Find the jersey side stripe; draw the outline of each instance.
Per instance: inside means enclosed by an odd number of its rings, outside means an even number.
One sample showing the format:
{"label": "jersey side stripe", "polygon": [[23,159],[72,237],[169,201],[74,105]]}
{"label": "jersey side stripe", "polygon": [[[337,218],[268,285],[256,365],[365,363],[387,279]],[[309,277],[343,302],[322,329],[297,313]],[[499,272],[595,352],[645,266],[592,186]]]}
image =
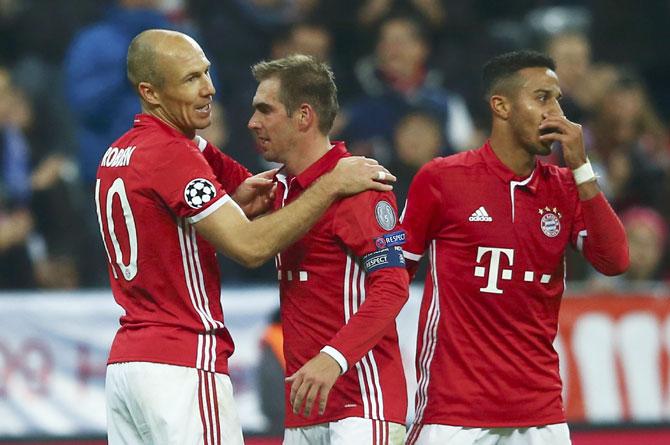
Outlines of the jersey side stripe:
{"label": "jersey side stripe", "polygon": [[[371,350],[361,358],[370,395],[371,405],[371,414],[372,418],[377,419],[383,418],[383,402],[379,380],[377,366]],[[354,280],[353,285],[356,291],[354,298],[354,312],[357,312],[360,306],[363,302],[365,298],[365,272],[359,267],[357,261],[354,264],[354,276],[358,276],[358,279]]]}
{"label": "jersey side stripe", "polygon": [[[353,264],[355,264],[355,260],[348,251],[346,261],[344,283],[344,310],[345,318],[344,322],[347,323],[351,317],[353,302],[351,295],[353,291],[352,286],[353,282],[352,278],[353,272]],[[370,418],[370,405],[361,363],[359,360],[355,365],[357,371],[364,412],[364,417]]]}
{"label": "jersey side stripe", "polygon": [[[378,367],[372,349],[367,354],[371,369],[372,369],[372,379],[375,386],[376,402],[378,409],[378,420],[385,420],[384,413],[384,408],[383,393],[381,389]],[[361,269],[359,284],[360,294],[360,299],[361,305],[365,300],[366,296],[365,281],[366,274],[364,270]]]}
{"label": "jersey side stripe", "polygon": [[199,260],[195,259],[194,248],[192,244],[192,233],[194,229],[191,224],[185,223],[185,241],[187,256],[187,262],[189,266],[189,274],[195,298],[195,303],[197,306],[206,331],[204,334],[204,356],[201,365],[203,370],[215,370],[211,367],[212,357],[216,355],[212,353],[212,339],[209,333],[214,327],[212,319],[203,303],[203,298],[200,292],[200,288],[197,282],[197,275],[195,263]]}
{"label": "jersey side stripe", "polygon": [[416,418],[415,422],[421,422],[428,399],[428,385],[430,378],[430,364],[432,361],[437,340],[437,331],[440,313],[439,300],[439,291],[437,279],[436,256],[436,242],[433,239],[430,250],[431,268],[431,275],[433,283],[433,292],[432,299],[427,318],[426,327],[424,328],[422,349],[420,358],[421,372],[421,376],[418,384],[419,388],[417,392],[417,403]]}
{"label": "jersey side stripe", "polygon": [[206,291],[200,258],[199,253],[196,235],[196,231],[194,227],[190,225],[190,232],[193,248],[195,263],[197,267],[197,274],[201,292],[205,303],[204,307],[209,320],[213,324],[214,328],[223,328],[224,324],[220,320],[216,320],[212,314],[209,304],[209,298]]}
{"label": "jersey side stripe", "polygon": [[[197,241],[195,228],[190,224],[190,235],[193,248],[194,262],[196,266],[199,286],[203,300],[204,309],[205,313],[213,327],[213,329],[219,328],[223,328],[223,323],[214,319],[209,304],[209,299],[206,291],[200,258],[199,258]],[[211,340],[210,371],[215,371],[216,359],[217,356],[216,351],[216,337],[213,331],[209,335]]]}
{"label": "jersey side stripe", "polygon": [[[188,243],[188,238],[184,232],[184,226],[189,227],[182,218],[177,226],[184,271],[184,275],[188,292],[194,309],[203,323],[205,330],[209,330],[210,326],[197,301],[191,281],[191,273],[189,256],[186,252],[190,250],[187,245]],[[206,340],[201,333],[198,337],[198,347],[196,361],[196,368],[203,369],[207,361],[207,357]]]}
{"label": "jersey side stripe", "polygon": [[[371,373],[369,360],[366,355],[361,360],[363,371],[363,373],[368,390],[370,407],[370,414],[372,418],[376,418],[378,415],[378,407],[376,399],[376,389],[373,383]],[[359,286],[358,286],[360,274],[362,273],[357,261],[353,261],[353,276],[351,286],[352,284],[352,301],[353,303],[352,314],[356,313],[361,303],[360,298]]]}
{"label": "jersey side stripe", "polygon": [[439,285],[437,277],[436,252],[436,241],[432,241],[431,260],[432,268],[431,272],[434,285],[433,290],[435,308],[428,340],[429,348],[425,365],[425,380],[424,389],[425,387],[424,400],[421,415],[422,416],[428,401],[428,387],[430,380],[430,368],[434,354],[438,338],[437,337],[437,332],[439,324],[441,310],[440,309],[440,304]]}

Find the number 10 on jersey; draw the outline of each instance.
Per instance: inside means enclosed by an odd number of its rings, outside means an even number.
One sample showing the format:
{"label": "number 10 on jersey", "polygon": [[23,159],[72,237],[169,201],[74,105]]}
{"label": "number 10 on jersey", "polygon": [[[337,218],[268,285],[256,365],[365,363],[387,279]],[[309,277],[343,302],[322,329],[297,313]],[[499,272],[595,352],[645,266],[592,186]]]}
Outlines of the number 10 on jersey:
{"label": "number 10 on jersey", "polygon": [[[95,198],[97,215],[101,234],[107,255],[108,260],[110,264],[115,278],[118,279],[117,271],[114,266],[117,265],[126,281],[131,281],[137,274],[138,243],[135,222],[128,198],[126,192],[125,186],[122,178],[116,178],[109,189],[107,190],[104,209],[100,206],[101,180],[97,178],[95,192]],[[117,194],[120,203],[124,221],[128,235],[128,243],[130,251],[128,256],[129,260],[128,264],[124,264],[123,259],[123,254],[115,230],[113,215],[113,201]],[[112,261],[105,234],[104,224],[105,225],[114,250],[115,262]]]}

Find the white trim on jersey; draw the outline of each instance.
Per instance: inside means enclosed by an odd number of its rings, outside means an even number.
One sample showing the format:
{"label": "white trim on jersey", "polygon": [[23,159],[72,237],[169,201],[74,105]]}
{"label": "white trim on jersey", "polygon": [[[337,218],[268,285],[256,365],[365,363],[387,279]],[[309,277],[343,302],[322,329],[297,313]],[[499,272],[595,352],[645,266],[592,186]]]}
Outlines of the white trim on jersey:
{"label": "white trim on jersey", "polygon": [[528,184],[532,178],[536,170],[533,170],[529,177],[521,181],[510,181],[510,189],[512,217],[512,223],[515,219],[515,206],[514,189],[518,186],[524,186]]}
{"label": "white trim on jersey", "polygon": [[198,251],[195,231],[194,227],[182,219],[177,226],[186,285],[192,304],[202,323],[206,332],[198,335],[198,347],[195,368],[214,372],[216,368],[216,338],[212,330],[225,327],[222,322],[214,319],[209,308],[209,299],[207,295]]}
{"label": "white trim on jersey", "polygon": [[578,232],[578,234],[576,242],[576,246],[579,252],[583,252],[583,245],[584,241],[588,234],[587,235],[587,230],[582,230]]}
{"label": "white trim on jersey", "polygon": [[417,254],[406,251],[408,250],[403,250],[403,256],[407,259],[418,262],[423,256],[423,254]]}
{"label": "white trim on jersey", "polygon": [[[384,420],[384,404],[378,369],[372,350],[369,350],[355,365],[357,371],[364,411],[364,417],[372,419]],[[345,324],[355,314],[365,299],[365,272],[361,269],[352,253],[348,251],[345,270],[344,283],[344,306]]]}
{"label": "white trim on jersey", "polygon": [[199,213],[190,217],[186,218],[186,221],[191,224],[195,224],[211,214],[218,209],[223,205],[229,201],[233,203],[237,206],[237,204],[227,193],[225,195],[205,209]]}
{"label": "white trim on jersey", "polygon": [[340,375],[344,374],[348,369],[348,364],[345,357],[338,350],[333,347],[326,345],[319,351],[328,355],[332,358],[337,362],[341,369]]}
{"label": "white trim on jersey", "polygon": [[196,135],[194,139],[194,142],[196,142],[196,144],[199,150],[203,153],[207,146],[207,144],[208,142],[202,137],[198,135]]}
{"label": "white trim on jersey", "polygon": [[428,401],[428,386],[430,379],[430,366],[433,358],[437,340],[437,333],[440,317],[439,284],[437,278],[436,255],[436,241],[432,240],[429,252],[430,256],[431,277],[433,284],[433,288],[432,299],[428,311],[426,323],[423,333],[423,337],[422,348],[420,352],[420,365],[421,375],[418,383],[417,396],[417,405],[415,418],[415,422],[420,423],[422,419],[424,411]]}

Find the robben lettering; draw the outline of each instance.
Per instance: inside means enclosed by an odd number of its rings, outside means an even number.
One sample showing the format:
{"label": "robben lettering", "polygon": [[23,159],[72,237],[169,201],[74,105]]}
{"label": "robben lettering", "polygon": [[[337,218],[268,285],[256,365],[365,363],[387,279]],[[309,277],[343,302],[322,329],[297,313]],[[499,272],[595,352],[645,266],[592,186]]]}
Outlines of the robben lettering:
{"label": "robben lettering", "polygon": [[128,166],[131,160],[131,157],[137,146],[130,146],[125,148],[109,147],[104,155],[100,164],[101,167],[119,167]]}

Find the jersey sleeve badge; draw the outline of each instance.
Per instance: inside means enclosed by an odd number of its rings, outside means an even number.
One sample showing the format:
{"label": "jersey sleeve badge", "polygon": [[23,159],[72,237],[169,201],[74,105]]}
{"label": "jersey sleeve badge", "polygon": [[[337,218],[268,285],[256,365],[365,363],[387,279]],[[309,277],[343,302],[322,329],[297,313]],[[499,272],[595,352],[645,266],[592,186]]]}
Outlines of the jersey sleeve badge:
{"label": "jersey sleeve badge", "polygon": [[209,180],[202,178],[197,178],[189,182],[184,189],[184,197],[186,202],[191,208],[198,209],[210,202],[216,195],[216,190],[213,184]]}
{"label": "jersey sleeve badge", "polygon": [[392,230],[395,227],[397,219],[395,211],[389,202],[382,200],[377,203],[375,207],[375,213],[376,219],[380,227],[385,230],[388,231]]}

